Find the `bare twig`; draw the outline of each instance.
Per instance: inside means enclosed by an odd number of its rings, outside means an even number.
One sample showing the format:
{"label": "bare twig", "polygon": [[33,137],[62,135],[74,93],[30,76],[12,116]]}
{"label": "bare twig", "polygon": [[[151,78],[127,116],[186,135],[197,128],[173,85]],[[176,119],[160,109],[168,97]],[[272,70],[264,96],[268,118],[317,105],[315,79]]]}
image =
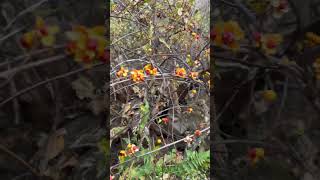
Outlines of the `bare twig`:
{"label": "bare twig", "polygon": [[[13,102],[14,116],[15,114],[14,118],[14,122],[17,126],[19,124],[20,120],[20,106],[16,98],[15,100],[14,98]],[[10,91],[11,95],[14,95],[17,91],[14,79],[13,77],[12,80],[10,82]],[[10,63],[8,66],[8,70],[10,70]]]}
{"label": "bare twig", "polygon": [[7,31],[19,18],[24,16],[26,14],[33,11],[34,10],[39,7],[44,3],[48,1],[49,0],[42,0],[34,4],[26,9],[22,11],[14,18],[10,21],[4,29],[4,31]]}
{"label": "bare twig", "polygon": [[29,164],[13,152],[11,151],[1,144],[0,145],[0,150],[2,151],[17,161],[23,165],[33,174],[38,177],[41,175]]}
{"label": "bare twig", "polygon": [[0,67],[3,66],[5,66],[9,64],[20,62],[20,61],[25,59],[28,58],[48,52],[48,51],[57,50],[65,47],[65,45],[56,45],[58,46],[49,47],[51,48],[46,48],[34,51],[32,51],[26,54],[20,55],[16,57],[15,56],[12,60],[6,61],[2,63],[0,63]]}
{"label": "bare twig", "polygon": [[21,27],[19,28],[18,28],[14,30],[6,35],[2,37],[1,37],[0,41],[0,45],[6,40],[18,33],[22,31],[24,28],[25,27]]}
{"label": "bare twig", "polygon": [[[52,81],[65,78],[72,75],[76,74],[83,71],[90,70],[90,69],[83,67],[76,70],[60,75],[54,77],[40,82],[22,90],[18,92],[14,95],[8,98],[0,103],[0,107],[16,98],[21,95],[40,86],[44,85]],[[90,68],[95,68],[100,66],[105,64],[103,63],[99,63],[94,65]]]}
{"label": "bare twig", "polygon": [[6,78],[15,73],[20,71],[28,69],[34,67],[49,63],[61,60],[65,58],[67,56],[65,55],[56,55],[58,56],[54,56],[43,60],[41,60],[27,64],[26,65],[14,68],[0,73],[0,77],[2,78]]}

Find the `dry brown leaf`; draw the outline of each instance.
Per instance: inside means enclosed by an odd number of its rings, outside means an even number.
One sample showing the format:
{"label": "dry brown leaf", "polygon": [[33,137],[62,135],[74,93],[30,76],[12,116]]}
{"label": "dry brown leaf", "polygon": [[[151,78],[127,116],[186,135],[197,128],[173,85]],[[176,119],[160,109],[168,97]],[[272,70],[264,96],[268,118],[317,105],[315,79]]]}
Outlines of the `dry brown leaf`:
{"label": "dry brown leaf", "polygon": [[128,114],[130,114],[130,111],[129,111],[131,108],[131,103],[129,102],[130,103],[124,104],[122,105],[122,109],[123,109],[122,113],[122,117],[125,118],[129,118]]}
{"label": "dry brown leaf", "polygon": [[135,94],[137,94],[139,98],[140,98],[144,97],[143,88],[142,90],[137,86],[133,86],[132,88]]}
{"label": "dry brown leaf", "polygon": [[46,173],[47,170],[48,172],[48,162],[52,159],[54,158],[62,152],[64,148],[64,135],[66,134],[66,130],[63,128],[58,130],[57,130],[50,135],[49,136],[47,142],[47,144],[44,151],[43,158],[44,159],[41,159],[39,167],[41,173]]}
{"label": "dry brown leaf", "polygon": [[64,164],[59,168],[62,169],[69,166],[70,167],[74,167],[79,164],[79,162],[77,158],[73,156],[70,158],[66,161],[65,160]]}
{"label": "dry brown leaf", "polygon": [[51,135],[50,135],[48,139],[47,146],[45,154],[45,156],[48,161],[54,158],[60,153],[63,151],[64,147],[64,135],[66,134],[66,130],[65,129],[61,129],[59,130],[58,130]]}
{"label": "dry brown leaf", "polygon": [[89,98],[93,99],[95,96],[94,92],[95,88],[93,84],[85,77],[80,77],[80,78],[72,82],[72,87],[76,92],[77,95],[79,99]]}
{"label": "dry brown leaf", "polygon": [[106,105],[104,99],[105,98],[99,97],[95,97],[88,105],[90,110],[91,110],[94,115],[97,115],[105,111]]}

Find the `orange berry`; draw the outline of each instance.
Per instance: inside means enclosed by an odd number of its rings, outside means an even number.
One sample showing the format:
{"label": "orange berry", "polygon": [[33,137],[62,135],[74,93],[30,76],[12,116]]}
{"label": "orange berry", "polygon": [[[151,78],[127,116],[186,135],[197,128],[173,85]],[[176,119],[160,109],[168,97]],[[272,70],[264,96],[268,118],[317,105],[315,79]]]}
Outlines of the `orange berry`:
{"label": "orange berry", "polygon": [[139,82],[144,81],[145,76],[144,75],[143,70],[133,70],[129,73],[131,73],[131,79],[135,82]]}
{"label": "orange berry", "polygon": [[184,78],[185,78],[186,74],[186,70],[183,68],[177,68],[175,72],[177,76]]}
{"label": "orange berry", "polygon": [[127,155],[125,151],[123,150],[122,149],[119,153],[119,156],[122,157],[126,157]]}
{"label": "orange berry", "polygon": [[198,72],[190,72],[190,73],[189,77],[193,79],[194,80],[196,80],[198,78],[199,74]]}
{"label": "orange berry", "polygon": [[273,102],[277,99],[277,95],[275,91],[273,90],[266,90],[262,92],[262,96],[265,101],[269,102]]}

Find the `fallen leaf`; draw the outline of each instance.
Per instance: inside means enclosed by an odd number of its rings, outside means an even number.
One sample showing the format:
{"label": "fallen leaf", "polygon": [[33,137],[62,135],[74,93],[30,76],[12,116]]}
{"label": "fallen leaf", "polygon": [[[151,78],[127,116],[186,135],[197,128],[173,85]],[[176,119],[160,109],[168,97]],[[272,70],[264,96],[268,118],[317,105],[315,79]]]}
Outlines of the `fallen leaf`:
{"label": "fallen leaf", "polygon": [[91,110],[94,115],[98,115],[103,112],[106,110],[104,109],[108,106],[106,106],[104,98],[100,97],[95,97],[88,105],[90,110]]}
{"label": "fallen leaf", "polygon": [[64,136],[66,132],[66,130],[65,129],[61,129],[54,132],[50,137],[49,135],[46,151],[45,156],[48,161],[56,157],[59,153],[63,151],[64,147]]}
{"label": "fallen leaf", "polygon": [[82,76],[78,79],[72,82],[72,87],[76,92],[77,95],[79,99],[89,98],[93,99],[95,96],[94,92],[95,88],[93,84],[86,78]]}

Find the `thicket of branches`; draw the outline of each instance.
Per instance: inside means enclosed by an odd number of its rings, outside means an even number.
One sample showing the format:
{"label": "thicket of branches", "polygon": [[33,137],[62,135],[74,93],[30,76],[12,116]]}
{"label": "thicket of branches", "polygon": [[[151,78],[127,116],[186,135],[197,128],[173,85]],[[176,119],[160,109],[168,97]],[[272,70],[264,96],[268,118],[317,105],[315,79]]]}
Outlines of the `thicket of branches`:
{"label": "thicket of branches", "polygon": [[317,9],[318,3],[314,1],[272,0],[268,1],[240,0],[229,1],[215,0],[211,9],[211,19],[213,23],[213,27],[210,32],[212,43],[212,56],[216,66],[215,70],[214,91],[215,102],[209,102],[216,105],[217,116],[215,120],[213,145],[211,150],[215,154],[214,158],[217,162],[213,176],[218,179],[319,179],[318,169],[319,147],[316,138],[319,131],[318,114],[319,107],[318,102],[319,96],[318,92],[319,74],[318,65],[319,41],[319,14]]}
{"label": "thicket of branches", "polygon": [[106,31],[104,16],[107,6],[100,1],[52,1],[42,0],[36,1],[1,1],[0,26],[0,44],[1,48],[0,71],[0,115],[0,135],[0,179],[78,179],[82,178],[89,179],[101,179],[106,177],[106,171],[103,152],[104,148],[102,139],[106,137],[105,128],[105,112],[104,91],[106,72],[106,61],[108,61],[108,51],[105,51],[107,41],[105,37]]}
{"label": "thicket of branches", "polygon": [[[111,128],[111,174],[117,179],[156,179],[199,178],[204,179],[209,176],[209,155],[208,136],[210,124],[209,118],[209,88],[210,84],[209,61],[209,21],[208,6],[200,8],[196,5],[203,2],[190,0],[166,1],[132,1],[114,1],[111,5],[111,70],[110,74],[111,78],[110,116]],[[191,152],[195,150],[199,152],[195,154]]]}

